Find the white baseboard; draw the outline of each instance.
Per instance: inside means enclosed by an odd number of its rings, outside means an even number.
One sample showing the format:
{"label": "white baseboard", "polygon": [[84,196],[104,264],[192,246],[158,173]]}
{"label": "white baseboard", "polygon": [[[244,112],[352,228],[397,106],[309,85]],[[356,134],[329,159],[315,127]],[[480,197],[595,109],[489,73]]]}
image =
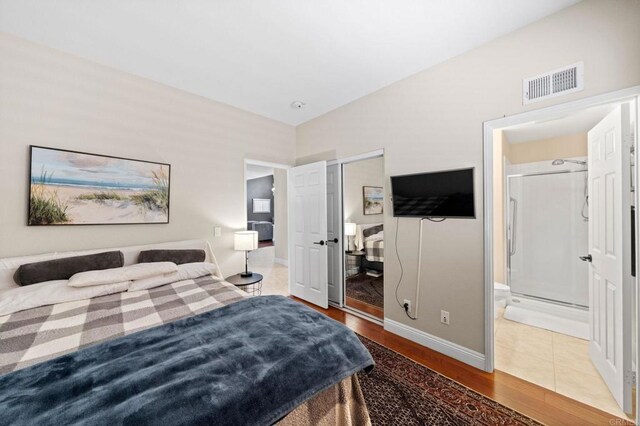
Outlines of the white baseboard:
{"label": "white baseboard", "polygon": [[485,370],[485,356],[482,354],[446,340],[390,319],[385,317],[384,322],[384,329],[388,331],[401,336],[422,345],[481,370]]}
{"label": "white baseboard", "polygon": [[274,263],[280,264],[288,267],[288,260],[284,259],[276,258],[274,259]]}

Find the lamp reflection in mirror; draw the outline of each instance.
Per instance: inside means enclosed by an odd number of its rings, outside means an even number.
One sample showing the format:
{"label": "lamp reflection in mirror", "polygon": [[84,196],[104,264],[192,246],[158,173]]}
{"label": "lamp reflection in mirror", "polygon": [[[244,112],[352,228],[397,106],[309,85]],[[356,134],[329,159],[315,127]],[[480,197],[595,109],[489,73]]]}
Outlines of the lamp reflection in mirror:
{"label": "lamp reflection in mirror", "polygon": [[237,251],[245,251],[245,271],[239,275],[243,277],[248,277],[252,276],[252,272],[248,270],[248,251],[254,250],[258,248],[258,231],[238,231],[234,233],[234,249]]}
{"label": "lamp reflection in mirror", "polygon": [[352,245],[352,239],[356,234],[356,225],[357,224],[348,222],[344,224],[344,233],[347,238],[348,242],[348,246],[346,252],[350,254],[353,250]]}

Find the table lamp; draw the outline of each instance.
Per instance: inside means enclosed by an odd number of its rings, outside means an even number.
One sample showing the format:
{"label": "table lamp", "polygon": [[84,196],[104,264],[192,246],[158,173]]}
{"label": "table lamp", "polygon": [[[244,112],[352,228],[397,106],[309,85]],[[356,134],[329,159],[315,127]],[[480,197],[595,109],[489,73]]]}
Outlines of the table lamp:
{"label": "table lamp", "polygon": [[346,250],[347,253],[351,253],[352,251],[351,237],[355,236],[356,234],[356,225],[357,224],[348,222],[344,224],[344,233],[346,237],[347,235],[348,246],[348,250]]}
{"label": "table lamp", "polygon": [[254,250],[258,248],[258,231],[238,231],[234,233],[234,249],[237,251],[245,251],[245,272],[239,274],[243,277],[250,277],[253,273],[250,271],[248,271],[248,251]]}

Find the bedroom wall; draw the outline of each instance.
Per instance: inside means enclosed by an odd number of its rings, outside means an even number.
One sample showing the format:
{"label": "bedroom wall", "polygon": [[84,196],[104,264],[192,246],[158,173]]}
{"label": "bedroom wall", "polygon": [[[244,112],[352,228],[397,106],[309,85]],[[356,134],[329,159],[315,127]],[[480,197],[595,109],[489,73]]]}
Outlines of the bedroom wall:
{"label": "bedroom wall", "polygon": [[[480,353],[484,353],[483,220],[482,125],[484,121],[640,84],[640,24],[640,2],[633,0],[614,1],[585,1],[432,68],[428,69],[302,125],[297,128],[297,162],[304,158],[321,158],[329,153],[339,158],[385,148],[385,183],[388,189],[390,175],[474,166],[477,218],[473,220],[450,220],[440,223],[425,222],[424,229],[420,309],[418,321],[409,320],[395,300],[394,289],[400,277],[400,266],[395,256],[387,256],[385,264],[385,317]],[[581,60],[585,62],[585,91],[525,106],[522,105],[522,79]],[[415,299],[417,274],[418,220],[402,218],[399,222],[398,249],[404,268],[404,274],[398,293],[400,299]],[[387,194],[384,219],[386,235],[392,235],[396,228]],[[450,325],[441,324],[439,316],[441,308],[450,311]],[[393,241],[389,238],[385,250],[390,253],[396,252]]]}
{"label": "bedroom wall", "polygon": [[351,221],[357,224],[379,223],[383,222],[383,214],[369,215],[365,215],[363,209],[363,186],[372,186],[383,187],[384,183],[384,159],[381,157],[349,163],[344,165],[343,197],[345,222]]}
{"label": "bedroom wall", "polygon": [[[290,164],[295,161],[295,131],[293,127],[91,62],[5,34],[0,34],[0,184],[0,257],[63,250],[108,247],[195,238],[209,239],[225,274],[229,275],[242,269],[243,253],[233,251],[233,230],[245,229],[244,158]],[[85,226],[77,227],[26,227],[28,179],[28,148],[31,144],[161,162],[172,163],[170,221],[168,225]],[[223,227],[222,237],[213,238],[213,226]]]}

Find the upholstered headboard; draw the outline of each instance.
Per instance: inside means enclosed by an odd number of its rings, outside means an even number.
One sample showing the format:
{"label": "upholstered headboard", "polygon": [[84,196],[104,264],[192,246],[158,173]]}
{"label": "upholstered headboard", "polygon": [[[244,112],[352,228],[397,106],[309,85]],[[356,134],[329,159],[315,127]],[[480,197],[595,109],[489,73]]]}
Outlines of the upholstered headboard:
{"label": "upholstered headboard", "polygon": [[139,253],[144,250],[155,249],[198,249],[205,250],[207,262],[213,263],[217,266],[218,274],[218,278],[224,279],[215,257],[208,242],[204,240],[184,240],[180,241],[135,246],[115,247],[67,252],[58,252],[18,257],[0,258],[0,292],[12,288],[18,287],[13,280],[13,276],[20,265],[28,263],[44,261],[62,258],[97,253],[107,251],[119,250],[123,252],[125,265],[137,264]]}

